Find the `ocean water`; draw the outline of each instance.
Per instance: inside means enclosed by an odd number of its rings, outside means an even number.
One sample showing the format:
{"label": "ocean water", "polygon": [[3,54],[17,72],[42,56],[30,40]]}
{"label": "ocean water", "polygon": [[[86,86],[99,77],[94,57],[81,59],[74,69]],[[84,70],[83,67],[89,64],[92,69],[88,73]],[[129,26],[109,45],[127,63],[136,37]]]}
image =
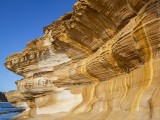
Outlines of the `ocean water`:
{"label": "ocean water", "polygon": [[6,102],[0,102],[0,120],[10,120],[15,116],[21,113],[19,112],[23,109],[13,107],[10,103]]}

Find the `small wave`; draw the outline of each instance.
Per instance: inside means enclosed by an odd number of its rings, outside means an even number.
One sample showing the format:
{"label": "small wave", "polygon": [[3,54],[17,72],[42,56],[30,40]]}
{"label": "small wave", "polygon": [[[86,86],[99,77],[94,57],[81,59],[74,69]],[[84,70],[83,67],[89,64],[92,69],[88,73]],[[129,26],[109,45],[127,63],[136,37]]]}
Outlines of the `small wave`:
{"label": "small wave", "polygon": [[1,101],[0,106],[0,120],[11,120],[12,117],[13,119],[13,117],[18,115],[19,114],[23,111],[25,110],[23,109],[14,107],[9,103],[8,102],[2,103]]}

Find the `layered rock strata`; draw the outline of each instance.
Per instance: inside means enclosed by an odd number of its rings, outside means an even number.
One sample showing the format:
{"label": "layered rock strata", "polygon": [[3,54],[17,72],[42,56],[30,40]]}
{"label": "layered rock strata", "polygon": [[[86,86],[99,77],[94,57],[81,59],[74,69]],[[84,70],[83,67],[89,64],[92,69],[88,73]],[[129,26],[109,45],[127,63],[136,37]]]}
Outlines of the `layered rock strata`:
{"label": "layered rock strata", "polygon": [[15,107],[24,108],[22,109],[27,109],[28,107],[27,103],[26,102],[27,99],[19,92],[21,91],[16,90],[15,91],[11,91],[7,93],[6,93],[5,97],[6,95],[8,102],[9,102]]}
{"label": "layered rock strata", "polygon": [[[24,51],[14,54],[8,57],[5,64],[8,69],[24,77],[23,79],[16,82],[18,90],[23,96],[29,108],[24,114],[16,118],[45,119],[47,113],[47,119],[64,120],[81,120],[85,118],[85,120],[160,120],[160,113],[159,90],[160,64],[160,1],[158,0],[102,0],[79,0],[74,6],[74,11],[66,14],[58,20],[49,25],[44,28],[44,36],[41,37],[28,43]],[[10,99],[12,98],[12,93],[6,97]]]}

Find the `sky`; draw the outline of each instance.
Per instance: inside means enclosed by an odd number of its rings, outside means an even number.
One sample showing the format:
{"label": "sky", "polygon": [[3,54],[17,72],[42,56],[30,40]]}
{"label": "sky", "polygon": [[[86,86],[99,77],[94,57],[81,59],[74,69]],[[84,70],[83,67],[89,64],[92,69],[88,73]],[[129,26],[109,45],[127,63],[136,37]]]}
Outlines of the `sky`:
{"label": "sky", "polygon": [[61,16],[68,12],[71,12],[73,7],[72,7],[77,0],[0,0],[0,91],[4,92],[8,92],[8,91],[17,89],[15,83],[15,81],[20,80],[22,77],[15,74],[4,67],[4,62],[5,64],[6,57],[16,52],[19,52],[23,50],[28,42],[43,35],[43,27],[48,25],[50,24]]}

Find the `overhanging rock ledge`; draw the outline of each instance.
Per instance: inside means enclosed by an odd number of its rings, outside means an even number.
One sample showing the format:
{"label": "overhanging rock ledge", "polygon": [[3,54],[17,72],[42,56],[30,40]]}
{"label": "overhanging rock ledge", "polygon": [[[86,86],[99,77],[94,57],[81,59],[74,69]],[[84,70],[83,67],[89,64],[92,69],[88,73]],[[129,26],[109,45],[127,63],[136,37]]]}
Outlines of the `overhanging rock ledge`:
{"label": "overhanging rock ledge", "polygon": [[21,52],[13,54],[6,59],[5,66],[11,71],[24,77],[22,80],[16,81],[18,91],[12,91],[6,94],[7,98],[14,106],[27,108],[25,112],[12,119],[19,120],[25,119],[34,120],[88,120],[160,120],[160,50],[160,0],[80,0],[75,3],[73,12],[66,14],[43,29],[44,35],[28,43],[25,50]]}

